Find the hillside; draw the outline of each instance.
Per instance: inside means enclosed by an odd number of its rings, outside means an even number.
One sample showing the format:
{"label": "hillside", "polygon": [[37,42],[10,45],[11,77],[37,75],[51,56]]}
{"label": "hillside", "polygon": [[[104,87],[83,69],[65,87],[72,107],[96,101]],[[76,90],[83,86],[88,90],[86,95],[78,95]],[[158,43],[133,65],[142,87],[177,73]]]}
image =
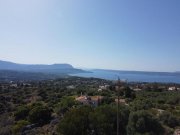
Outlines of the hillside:
{"label": "hillside", "polygon": [[33,72],[44,73],[57,74],[55,75],[64,74],[79,73],[84,72],[86,71],[82,71],[84,70],[74,68],[72,65],[68,64],[54,64],[50,65],[40,64],[36,65],[28,64],[19,64],[11,62],[5,61],[0,61],[0,70],[5,70],[22,71]]}

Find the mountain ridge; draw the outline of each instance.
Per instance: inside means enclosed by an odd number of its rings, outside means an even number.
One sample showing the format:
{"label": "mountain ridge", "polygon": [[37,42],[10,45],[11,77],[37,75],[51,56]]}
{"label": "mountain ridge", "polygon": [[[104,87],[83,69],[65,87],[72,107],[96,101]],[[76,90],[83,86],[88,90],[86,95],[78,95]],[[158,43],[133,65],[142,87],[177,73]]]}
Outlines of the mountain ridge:
{"label": "mountain ridge", "polygon": [[74,68],[72,65],[68,64],[50,64],[52,65],[44,64],[20,64],[12,62],[0,60],[0,70],[8,70],[19,71],[36,72],[46,73],[61,74],[66,74],[77,73],[86,72],[83,70]]}

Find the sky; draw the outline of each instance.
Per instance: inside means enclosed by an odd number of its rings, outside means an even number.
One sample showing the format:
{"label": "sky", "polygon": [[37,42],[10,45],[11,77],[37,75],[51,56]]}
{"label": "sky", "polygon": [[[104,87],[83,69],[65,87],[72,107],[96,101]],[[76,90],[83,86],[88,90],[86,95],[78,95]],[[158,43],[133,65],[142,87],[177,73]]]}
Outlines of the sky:
{"label": "sky", "polygon": [[12,61],[12,62],[28,64],[42,64],[65,63],[71,64],[75,67],[128,70],[155,71],[180,71],[180,0],[0,0],[0,60]]}

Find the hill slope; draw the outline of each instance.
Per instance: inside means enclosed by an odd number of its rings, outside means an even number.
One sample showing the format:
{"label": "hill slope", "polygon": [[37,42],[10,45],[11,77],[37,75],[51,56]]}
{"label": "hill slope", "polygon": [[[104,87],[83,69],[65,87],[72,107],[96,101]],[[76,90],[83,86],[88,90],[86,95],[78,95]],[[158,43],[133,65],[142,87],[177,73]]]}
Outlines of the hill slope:
{"label": "hill slope", "polygon": [[86,72],[84,71],[83,70],[74,68],[72,65],[68,64],[60,64],[46,65],[40,64],[36,65],[20,64],[15,63],[11,62],[3,61],[0,60],[0,70],[8,70],[19,71],[36,72],[44,73],[59,74],[66,74],[77,73]]}

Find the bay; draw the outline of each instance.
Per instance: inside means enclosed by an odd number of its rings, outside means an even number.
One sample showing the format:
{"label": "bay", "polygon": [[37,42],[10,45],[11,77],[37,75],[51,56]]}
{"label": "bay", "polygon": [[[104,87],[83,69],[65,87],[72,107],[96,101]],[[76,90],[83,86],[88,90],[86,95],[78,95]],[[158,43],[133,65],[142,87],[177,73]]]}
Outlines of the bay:
{"label": "bay", "polygon": [[109,70],[89,70],[89,72],[85,73],[71,74],[71,76],[73,76],[86,77],[91,78],[89,77],[98,78],[110,80],[117,80],[118,77],[123,80],[127,80],[129,82],[154,82],[171,83],[180,83],[180,73],[178,72],[153,72],[135,71],[127,71]]}

